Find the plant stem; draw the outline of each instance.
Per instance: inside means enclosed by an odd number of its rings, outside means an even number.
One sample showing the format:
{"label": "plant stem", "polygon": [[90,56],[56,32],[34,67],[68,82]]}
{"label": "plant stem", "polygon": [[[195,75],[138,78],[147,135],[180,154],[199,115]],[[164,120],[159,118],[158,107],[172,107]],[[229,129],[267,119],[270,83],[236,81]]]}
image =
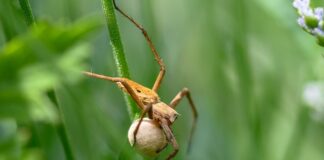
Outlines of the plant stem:
{"label": "plant stem", "polygon": [[59,137],[61,140],[65,155],[66,159],[70,160],[74,160],[75,159],[73,153],[72,149],[68,136],[66,128],[65,122],[61,122],[63,123],[57,125],[56,128],[57,134],[58,132]]}
{"label": "plant stem", "polygon": [[30,4],[28,0],[19,0],[20,5],[22,9],[24,12],[24,13],[26,20],[27,24],[30,25],[35,24],[35,19],[33,14],[32,11]]}
{"label": "plant stem", "polygon": [[64,115],[61,107],[58,101],[56,91],[52,90],[48,92],[48,96],[58,109],[61,120],[61,123],[55,125],[55,128],[58,135],[62,143],[62,144],[66,159],[70,160],[74,160],[75,159],[72,151],[72,147],[69,140],[68,133],[66,127],[66,123],[64,119]]}
{"label": "plant stem", "polygon": [[[102,4],[105,15],[106,20],[109,34],[110,36],[110,43],[112,47],[113,51],[114,58],[119,76],[121,77],[130,78],[127,62],[126,61],[122,43],[116,18],[114,8],[112,1],[113,0],[102,0]],[[126,103],[127,103],[130,119],[133,119],[139,111],[131,97],[129,96],[125,93],[124,95]]]}

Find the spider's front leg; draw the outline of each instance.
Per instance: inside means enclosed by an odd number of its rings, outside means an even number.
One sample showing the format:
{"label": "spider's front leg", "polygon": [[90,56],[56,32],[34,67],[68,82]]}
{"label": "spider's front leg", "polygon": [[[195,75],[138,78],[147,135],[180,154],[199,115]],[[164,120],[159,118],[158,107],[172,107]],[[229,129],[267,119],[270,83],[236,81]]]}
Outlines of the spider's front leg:
{"label": "spider's front leg", "polygon": [[90,72],[86,71],[83,71],[83,75],[84,74],[90,77],[101,79],[117,83],[121,83],[125,88],[128,94],[134,99],[138,106],[142,109],[146,108],[145,107],[141,100],[140,100],[138,96],[133,89],[133,87],[129,84],[128,79],[119,77],[111,77],[103,75]]}
{"label": "spider's front leg", "polygon": [[169,105],[170,107],[175,108],[184,97],[187,97],[188,100],[193,114],[193,122],[190,134],[188,145],[187,151],[190,151],[192,139],[193,134],[195,130],[198,116],[198,113],[196,108],[191,97],[191,95],[189,89],[185,88],[178,93],[170,103]]}
{"label": "spider's front leg", "polygon": [[127,14],[122,10],[117,5],[115,1],[116,0],[113,0],[113,4],[116,10],[119,12],[133,24],[134,24],[136,28],[137,28],[141,31],[145,38],[153,54],[155,59],[158,63],[160,67],[160,70],[158,75],[152,88],[153,91],[157,92],[158,88],[159,88],[163,78],[165,74],[165,65],[158,53],[155,47],[146,30],[137,22],[130,16]]}

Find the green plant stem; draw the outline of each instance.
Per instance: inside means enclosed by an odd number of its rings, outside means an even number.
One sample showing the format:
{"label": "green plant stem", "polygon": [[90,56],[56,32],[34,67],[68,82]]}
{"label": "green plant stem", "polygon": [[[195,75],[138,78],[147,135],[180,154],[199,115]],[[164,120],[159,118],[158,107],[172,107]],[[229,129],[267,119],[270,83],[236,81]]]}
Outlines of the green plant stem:
{"label": "green plant stem", "polygon": [[[114,58],[119,76],[121,77],[130,78],[128,67],[125,56],[121,39],[118,26],[116,19],[114,7],[112,1],[113,0],[102,0],[102,4],[105,15],[106,20],[110,37],[110,43],[112,47],[113,51]],[[139,111],[131,97],[126,94],[124,95],[128,108],[128,110],[130,118],[133,119]]]}
{"label": "green plant stem", "polygon": [[35,19],[33,14],[32,11],[30,4],[28,0],[19,0],[20,5],[22,9],[24,12],[24,13],[26,20],[27,24],[30,25],[35,24]]}
{"label": "green plant stem", "polygon": [[57,92],[53,90],[52,90],[48,92],[48,96],[51,100],[56,106],[59,111],[60,119],[61,119],[61,123],[55,125],[55,128],[58,135],[60,139],[61,140],[65,155],[66,159],[70,160],[74,160],[75,158],[72,151],[72,147],[70,143],[66,127],[66,124],[64,119],[64,115],[61,107],[58,101],[56,94]]}
{"label": "green plant stem", "polygon": [[65,122],[61,122],[63,123],[57,125],[56,128],[57,134],[58,132],[59,137],[61,140],[65,155],[66,159],[70,160],[74,160],[75,159],[73,153],[71,145],[69,141],[69,139],[67,133]]}

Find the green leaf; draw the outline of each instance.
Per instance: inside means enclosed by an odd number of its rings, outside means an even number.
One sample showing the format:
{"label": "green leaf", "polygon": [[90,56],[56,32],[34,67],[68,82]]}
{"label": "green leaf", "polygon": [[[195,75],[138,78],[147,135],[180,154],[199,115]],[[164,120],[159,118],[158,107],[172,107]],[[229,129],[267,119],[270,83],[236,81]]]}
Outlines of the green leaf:
{"label": "green leaf", "polygon": [[20,121],[35,120],[54,122],[58,120],[57,114],[54,105],[48,97],[47,92],[54,89],[53,88],[63,82],[73,83],[79,80],[81,76],[78,72],[86,67],[84,61],[88,56],[89,50],[88,44],[79,43],[89,33],[99,26],[97,22],[83,22],[68,26],[55,26],[41,22],[37,27],[32,28],[29,32],[10,41],[0,52],[0,117],[9,117],[14,118]]}

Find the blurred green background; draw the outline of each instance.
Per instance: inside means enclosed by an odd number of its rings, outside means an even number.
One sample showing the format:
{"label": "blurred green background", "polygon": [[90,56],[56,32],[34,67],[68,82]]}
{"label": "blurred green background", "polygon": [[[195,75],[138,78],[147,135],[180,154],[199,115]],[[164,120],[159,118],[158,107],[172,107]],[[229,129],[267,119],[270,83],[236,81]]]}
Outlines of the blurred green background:
{"label": "blurred green background", "polygon": [[[177,110],[181,115],[173,126],[174,133],[180,145],[180,151],[175,159],[251,160],[324,160],[324,122],[319,111],[303,103],[303,93],[306,85],[313,82],[321,84],[324,79],[323,49],[317,45],[313,37],[302,31],[296,22],[297,15],[290,1],[240,0],[117,0],[118,4],[146,28],[166,64],[167,72],[159,93],[163,101],[168,102],[184,87],[189,87],[199,112],[198,124],[190,154],[185,153],[192,119],[191,112],[186,99],[181,103]],[[129,146],[126,136],[130,121],[122,93],[114,84],[104,81],[85,77],[78,71],[85,70],[112,76],[117,74],[100,0],[59,0],[53,1],[29,0],[38,24],[28,28],[23,13],[17,0],[0,0],[0,160],[28,159],[32,160],[43,159],[55,160],[60,159],[94,160],[101,159],[144,159]],[[152,86],[159,69],[141,33],[124,18],[117,14],[117,18],[132,79],[147,86]],[[173,150],[170,146],[156,159],[163,159]]]}

